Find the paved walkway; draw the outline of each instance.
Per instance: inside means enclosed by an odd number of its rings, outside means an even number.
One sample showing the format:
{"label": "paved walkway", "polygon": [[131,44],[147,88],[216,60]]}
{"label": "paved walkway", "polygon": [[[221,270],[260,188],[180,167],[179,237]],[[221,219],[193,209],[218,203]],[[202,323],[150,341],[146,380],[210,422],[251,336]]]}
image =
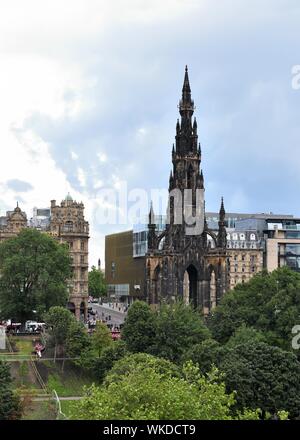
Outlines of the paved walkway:
{"label": "paved walkway", "polygon": [[[48,395],[46,396],[36,397],[32,397],[31,400],[36,402],[52,400],[55,398],[52,396]],[[78,396],[66,397],[62,397],[58,396],[59,400],[62,401],[80,400],[84,397],[82,396]]]}

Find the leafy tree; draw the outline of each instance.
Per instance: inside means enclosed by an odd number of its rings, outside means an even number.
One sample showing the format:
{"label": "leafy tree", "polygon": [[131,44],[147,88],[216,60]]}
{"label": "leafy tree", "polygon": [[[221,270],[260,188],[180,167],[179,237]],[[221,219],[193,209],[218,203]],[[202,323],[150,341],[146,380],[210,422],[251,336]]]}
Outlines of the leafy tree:
{"label": "leafy tree", "polygon": [[76,320],[74,315],[70,311],[63,307],[55,306],[50,308],[49,312],[45,316],[45,322],[49,328],[50,342],[52,342],[54,346],[54,361],[56,361],[57,351],[60,355],[64,355],[67,342],[71,326]]}
{"label": "leafy tree", "polygon": [[216,341],[212,339],[208,339],[199,344],[196,344],[186,351],[183,356],[182,361],[184,363],[191,360],[194,364],[198,364],[200,372],[203,374],[209,373],[214,365],[217,366],[219,365],[226,349],[223,347]]}
{"label": "leafy tree", "polygon": [[157,328],[156,332],[154,353],[158,356],[163,357],[175,362],[179,361],[186,350],[210,337],[210,333],[204,323],[199,311],[193,309],[193,308],[182,303],[174,303],[176,304],[162,306],[157,312]]}
{"label": "leafy tree", "polygon": [[4,363],[5,362],[0,361],[0,420],[6,420],[19,419],[21,416],[21,406],[19,398],[13,393],[12,388],[12,381],[8,364]]}
{"label": "leafy tree", "polygon": [[155,344],[156,334],[156,317],[149,305],[141,301],[136,301],[130,306],[122,331],[122,336],[126,343],[128,350],[132,352],[151,352]]}
{"label": "leafy tree", "polygon": [[232,348],[238,345],[241,345],[251,341],[262,342],[266,342],[267,344],[267,337],[260,331],[252,327],[247,327],[247,326],[243,324],[242,326],[238,328],[232,336],[231,336],[226,345],[227,348]]}
{"label": "leafy tree", "polygon": [[72,361],[74,364],[84,368],[89,368],[92,360],[91,349],[91,339],[88,334],[82,322],[79,322],[74,319],[70,323],[66,338],[66,353],[70,358],[79,358]]}
{"label": "leafy tree", "polygon": [[236,399],[236,407],[239,409],[246,407],[254,409],[259,407],[265,415],[268,412],[273,415],[281,411],[287,411],[292,418],[299,417],[300,413],[300,364],[293,353],[286,352],[277,347],[273,347],[265,343],[256,341],[249,341],[236,346],[228,351],[220,365],[220,369],[225,375],[225,380],[228,393],[234,390],[237,392]]}
{"label": "leafy tree", "polygon": [[[233,394],[228,395],[225,391],[225,385],[217,382],[215,375],[208,378],[199,375],[196,367],[188,364],[185,368],[186,380],[166,374],[159,374],[151,358],[149,366],[146,362],[138,362],[132,365],[132,371],[120,375],[119,380],[107,380],[105,385],[101,387],[93,386],[87,390],[85,397],[74,405],[73,409],[72,418],[76,419],[101,420],[144,420],[190,420],[201,419],[206,420],[231,419],[230,407],[235,403]],[[258,418],[257,413],[248,411],[243,417],[252,418]],[[123,363],[122,359],[116,363],[114,368],[118,371],[118,363]]]}
{"label": "leafy tree", "polygon": [[173,363],[168,360],[161,358],[145,353],[136,353],[134,354],[130,354],[124,357],[114,364],[114,365],[106,377],[105,382],[106,384],[120,381],[122,377],[131,374],[135,370],[141,370],[149,368],[152,369],[163,377],[180,377],[180,371],[177,365]]}
{"label": "leafy tree", "polygon": [[89,294],[94,297],[97,298],[102,297],[107,295],[107,286],[104,278],[104,274],[102,270],[98,269],[94,266],[93,265],[90,272],[89,270],[88,279],[88,286]]}
{"label": "leafy tree", "polygon": [[68,297],[67,281],[71,275],[71,268],[69,252],[66,245],[59,243],[51,237],[34,229],[25,229],[20,232],[18,236],[4,241],[0,245],[0,304],[1,314],[4,319],[13,319],[22,323],[27,320],[42,316],[45,311],[48,311],[51,306],[58,305],[65,305]]}
{"label": "leafy tree", "polygon": [[264,271],[254,277],[248,282],[243,284],[239,284],[231,291],[224,296],[219,306],[213,311],[209,321],[209,326],[215,339],[222,343],[226,343],[236,330],[243,325],[254,328],[262,332],[266,338],[267,342],[272,345],[276,345],[287,350],[291,350],[291,330],[293,326],[299,323],[300,309],[300,274],[285,267],[276,270],[271,273]]}
{"label": "leafy tree", "polygon": [[96,327],[91,339],[92,339],[92,347],[95,351],[96,353],[99,358],[103,349],[113,344],[114,342],[112,339],[111,333],[109,329],[106,324],[99,321],[97,321]]}
{"label": "leafy tree", "polygon": [[93,361],[92,370],[96,378],[100,382],[102,382],[105,376],[113,366],[115,362],[124,357],[128,353],[127,351],[125,342],[121,340],[117,340],[113,344],[106,347],[101,351],[100,357],[94,358]]}

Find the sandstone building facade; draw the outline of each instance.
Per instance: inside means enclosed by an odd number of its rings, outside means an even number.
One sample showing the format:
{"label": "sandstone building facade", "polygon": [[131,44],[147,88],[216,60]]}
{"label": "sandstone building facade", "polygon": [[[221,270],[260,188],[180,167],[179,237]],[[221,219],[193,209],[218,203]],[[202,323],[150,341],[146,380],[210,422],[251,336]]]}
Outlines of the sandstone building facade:
{"label": "sandstone building facade", "polygon": [[[87,318],[88,296],[88,259],[89,251],[88,247],[89,239],[89,225],[84,216],[84,205],[73,200],[69,194],[58,206],[55,200],[51,200],[51,208],[49,211],[49,218],[44,220],[43,225],[39,224],[37,228],[43,232],[50,235],[60,242],[64,243],[68,243],[72,262],[73,276],[69,283],[70,298],[67,306],[76,316],[78,320]],[[0,218],[0,241],[8,239],[18,235],[23,228],[32,227],[32,222],[28,222],[26,214],[17,206],[14,210],[7,212],[6,216]]]}

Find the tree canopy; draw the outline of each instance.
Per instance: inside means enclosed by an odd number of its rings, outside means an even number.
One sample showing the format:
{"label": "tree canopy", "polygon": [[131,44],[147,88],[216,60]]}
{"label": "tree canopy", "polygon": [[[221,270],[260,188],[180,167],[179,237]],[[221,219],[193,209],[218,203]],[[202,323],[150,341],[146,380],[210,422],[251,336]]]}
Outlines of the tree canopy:
{"label": "tree canopy", "polygon": [[137,300],[130,308],[122,331],[122,335],[126,343],[128,350],[134,352],[144,352],[156,355],[177,362],[188,348],[210,337],[210,333],[205,325],[199,312],[181,303],[161,306],[159,310],[151,310],[148,304]]}
{"label": "tree canopy", "polygon": [[291,350],[291,331],[293,326],[299,324],[300,308],[300,274],[286,267],[282,267],[270,273],[265,271],[255,276],[248,282],[244,284],[238,284],[235,288],[224,295],[220,303],[212,313],[209,322],[209,326],[215,339],[222,343],[226,343],[239,327],[243,325],[254,328],[259,331],[263,332],[267,342],[272,345],[276,345],[287,350]]}
{"label": "tree canopy", "polygon": [[254,341],[247,341],[228,350],[220,364],[219,368],[225,375],[226,388],[228,392],[236,391],[236,399],[237,403],[236,407],[240,409],[246,407],[254,409],[259,408],[265,412],[274,415],[281,411],[288,411],[290,417],[294,418],[300,416],[300,364],[294,354],[290,352],[286,352],[277,347],[273,347],[262,342]]}
{"label": "tree canopy", "polygon": [[[205,420],[232,419],[230,407],[234,404],[234,395],[226,393],[224,384],[216,381],[216,373],[207,378],[200,375],[197,367],[191,364],[186,365],[184,371],[184,377],[178,377],[167,373],[169,369],[171,373],[177,366],[170,368],[171,364],[167,361],[158,359],[148,355],[143,355],[143,362],[139,354],[130,359],[117,361],[113,368],[115,372],[121,370],[126,374],[121,374],[116,382],[114,374],[109,376],[102,387],[93,386],[88,389],[84,398],[76,403],[73,410],[73,418],[80,419],[97,420],[101,419],[108,420],[139,420],[144,419],[153,420],[191,420],[200,419]],[[258,419],[258,414],[254,411],[247,411],[242,417]]]}
{"label": "tree canopy", "polygon": [[2,319],[13,319],[22,323],[30,319],[41,318],[44,312],[48,311],[52,305],[65,305],[68,298],[68,281],[71,276],[71,262],[68,249],[65,244],[61,244],[51,237],[34,229],[24,229],[16,237],[3,241],[0,245],[0,307]]}
{"label": "tree canopy", "polygon": [[89,270],[88,277],[88,285],[89,295],[90,295],[96,298],[102,297],[107,295],[107,286],[104,278],[104,274],[102,270],[98,269],[94,266],[93,265],[90,272]]}
{"label": "tree canopy", "polygon": [[12,381],[8,364],[4,363],[5,362],[0,361],[0,420],[13,420],[21,418],[21,406],[19,398],[13,393],[12,388]]}

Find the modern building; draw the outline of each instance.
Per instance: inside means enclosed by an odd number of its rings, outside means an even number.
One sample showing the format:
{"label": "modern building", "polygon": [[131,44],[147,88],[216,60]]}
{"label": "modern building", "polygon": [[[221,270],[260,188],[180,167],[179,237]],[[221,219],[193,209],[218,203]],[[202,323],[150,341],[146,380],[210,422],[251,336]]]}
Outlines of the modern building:
{"label": "modern building", "polygon": [[[145,253],[134,254],[135,246],[133,236],[133,230],[109,235],[105,236],[105,279],[107,283],[109,296],[112,301],[123,302],[127,304],[131,303],[135,299],[144,298],[145,293],[144,289],[145,283]],[[147,233],[144,230],[141,240]]]}

